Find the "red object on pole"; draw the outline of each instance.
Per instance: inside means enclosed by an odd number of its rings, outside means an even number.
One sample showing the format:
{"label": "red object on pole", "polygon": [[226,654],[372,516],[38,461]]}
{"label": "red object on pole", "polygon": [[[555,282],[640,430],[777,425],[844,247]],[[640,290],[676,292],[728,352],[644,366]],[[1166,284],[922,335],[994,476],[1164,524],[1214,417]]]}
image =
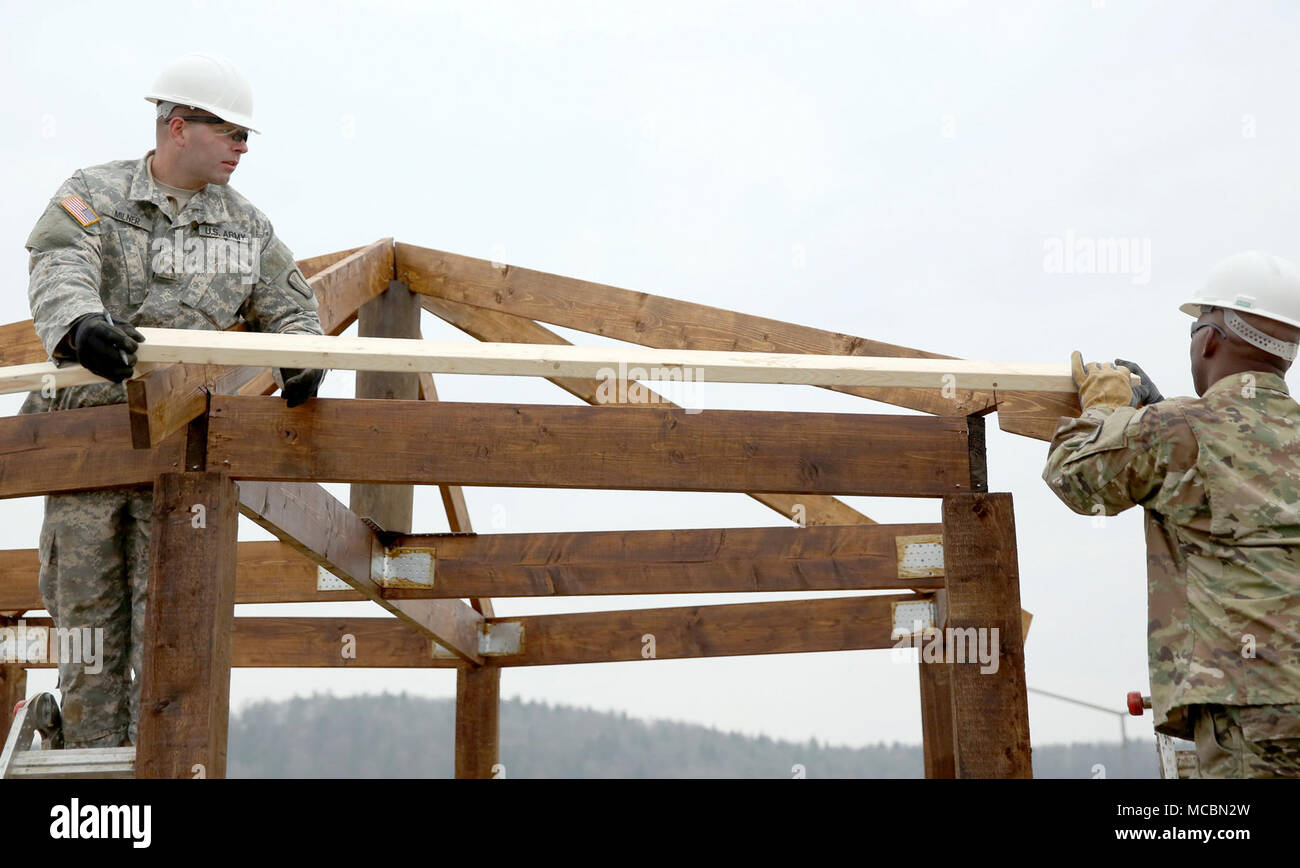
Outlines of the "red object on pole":
{"label": "red object on pole", "polygon": [[1127,694],[1127,705],[1130,714],[1134,716],[1142,716],[1144,707],[1147,707],[1140,691],[1132,691]]}

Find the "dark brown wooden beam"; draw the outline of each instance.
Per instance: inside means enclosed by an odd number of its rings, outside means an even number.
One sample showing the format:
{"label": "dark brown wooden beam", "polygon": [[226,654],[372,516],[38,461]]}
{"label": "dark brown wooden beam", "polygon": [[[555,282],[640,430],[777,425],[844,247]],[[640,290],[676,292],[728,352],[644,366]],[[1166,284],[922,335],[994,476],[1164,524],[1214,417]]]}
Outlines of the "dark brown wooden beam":
{"label": "dark brown wooden beam", "polygon": [[[0,663],[0,745],[5,744],[14,716],[14,708],[17,703],[25,699],[26,695],[27,678],[25,665],[18,663]],[[0,619],[0,627],[7,623]]]}
{"label": "dark brown wooden beam", "polygon": [[[495,597],[886,589],[943,588],[943,577],[900,578],[896,538],[941,533],[941,524],[911,524],[794,528],[731,528],[727,529],[471,535],[415,535],[394,539],[393,546],[431,547],[436,551],[434,593],[446,597],[489,596]],[[419,597],[428,591],[393,588],[383,591],[388,599]]]}
{"label": "dark brown wooden beam", "polygon": [[[231,665],[240,668],[433,668],[456,669],[463,661],[444,650],[435,655],[433,643],[396,618],[262,617],[234,618]],[[25,618],[26,626],[53,628],[50,618]],[[55,663],[44,661],[27,664],[28,668],[51,669]]]}
{"label": "dark brown wooden beam", "polygon": [[179,431],[153,450],[137,450],[132,447],[127,404],[115,405],[0,418],[0,498],[33,496],[39,494],[152,484],[159,473],[182,470],[185,450],[185,431]]}
{"label": "dark brown wooden beam", "polygon": [[[698,414],[650,408],[548,406],[318,399],[294,410],[269,397],[213,396],[208,460],[240,479],[375,482],[536,487],[768,492],[910,496],[936,496],[970,490],[967,418],[855,414],[713,411]],[[274,432],[272,436],[248,438],[248,431]]]}
{"label": "dark brown wooden beam", "polygon": [[478,629],[483,617],[459,600],[385,600],[381,588],[372,577],[372,558],[383,555],[383,546],[369,525],[320,486],[312,484],[291,484],[244,481],[239,484],[239,508],[243,514],[330,572],[428,638],[436,641],[464,660],[478,664],[483,661],[477,649]]}
{"label": "dark brown wooden beam", "polygon": [[500,618],[489,620],[490,631],[502,624],[522,624],[522,652],[489,658],[497,666],[524,666],[745,655],[891,648],[892,603],[921,599],[915,595],[884,595],[808,600]]}
{"label": "dark brown wooden beam", "polygon": [[[918,653],[918,661],[925,777],[929,779],[950,779],[956,777],[954,754],[955,738],[953,727],[951,681],[952,664],[941,660],[927,660],[925,655]],[[938,612],[936,627],[943,630],[946,617],[946,592],[940,591],[934,595]]]}
{"label": "dark brown wooden beam", "polygon": [[[946,604],[945,642],[956,650],[950,670],[955,773],[959,777],[1002,778],[1030,778],[1032,772],[1013,505],[1010,493],[953,495],[944,499],[943,509]],[[985,648],[998,650],[990,664],[971,658],[969,641],[954,633],[956,641],[947,643],[948,631],[962,631],[979,641],[979,631],[986,631]],[[964,643],[966,654],[957,650]]]}
{"label": "dark brown wooden beam", "polygon": [[[830,590],[937,589],[943,587],[943,576],[900,579],[897,568],[895,537],[940,534],[939,523],[796,528],[742,528],[691,530],[465,535],[447,534],[415,535],[393,539],[392,546],[432,547],[437,552],[434,586],[427,590],[387,588],[380,592],[385,599],[429,599],[485,596],[549,596]],[[282,541],[246,541],[239,543],[235,604],[347,601],[369,599],[357,591],[318,591],[318,563]],[[44,605],[37,586],[39,559],[36,549],[0,550],[0,611],[41,609]],[[354,569],[360,568],[362,550],[348,557],[335,547],[327,560],[351,557]]]}
{"label": "dark brown wooden beam", "polygon": [[202,472],[161,474],[154,488],[150,544],[149,602],[146,616],[136,759],[136,778],[221,778],[225,776],[238,516],[235,485],[225,474]]}

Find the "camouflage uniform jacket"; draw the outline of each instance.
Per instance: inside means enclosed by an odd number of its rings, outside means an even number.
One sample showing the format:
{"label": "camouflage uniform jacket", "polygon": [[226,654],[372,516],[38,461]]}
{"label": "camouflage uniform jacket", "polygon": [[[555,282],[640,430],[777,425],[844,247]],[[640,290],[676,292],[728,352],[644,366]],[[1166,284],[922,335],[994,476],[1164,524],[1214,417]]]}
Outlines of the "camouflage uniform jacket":
{"label": "camouflage uniform jacket", "polygon": [[1043,478],[1061,500],[1077,513],[1114,515],[1135,505],[1144,506],[1148,558],[1149,664],[1156,729],[1175,736],[1193,738],[1185,707],[1192,704],[1264,705],[1300,703],[1300,406],[1291,398],[1284,380],[1272,373],[1252,372],[1222,378],[1198,398],[1175,398],[1142,408],[1090,409],[1076,419],[1063,419],[1055,433]]}
{"label": "camouflage uniform jacket", "polygon": [[[321,334],[316,298],[287,247],[275,235],[267,217],[228,185],[206,185],[176,215],[147,168],[151,151],[141,159],[112,162],[78,171],[60,187],[25,243],[30,253],[29,301],[37,334],[54,361],[76,358],[65,341],[71,322],[85,313],[106,312],[135,326],[223,330],[243,319],[257,331]],[[125,385],[105,383],[59,389],[52,400],[32,392],[22,409],[24,413],[124,402]]]}

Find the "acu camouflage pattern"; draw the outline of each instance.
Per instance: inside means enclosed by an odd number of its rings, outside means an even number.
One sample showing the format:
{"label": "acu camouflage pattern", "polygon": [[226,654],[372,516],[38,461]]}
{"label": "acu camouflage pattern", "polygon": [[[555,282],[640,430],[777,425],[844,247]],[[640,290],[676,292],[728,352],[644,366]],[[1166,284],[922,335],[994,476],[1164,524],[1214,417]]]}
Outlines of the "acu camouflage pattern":
{"label": "acu camouflage pattern", "polygon": [[[36,332],[53,359],[73,359],[64,339],[73,320],[86,313],[107,312],[136,326],[224,330],[244,318],[255,331],[322,334],[314,296],[288,248],[276,237],[268,218],[228,186],[206,185],[176,215],[147,168],[152,151],[137,161],[119,161],[81,170],[66,181],[52,199],[27,241],[30,258],[29,298]],[[140,665],[147,589],[151,488],[48,495],[40,547],[42,596],[58,628],[103,628],[104,656],[100,672],[92,674],[81,660],[59,662],[66,747],[107,747],[134,740],[138,714]],[[125,385],[105,382],[57,390],[51,398],[32,392],[20,412],[31,413],[125,402]],[[204,248],[220,239],[244,243],[258,254],[256,282],[227,260],[225,270],[196,269],[180,256],[168,256],[168,245],[181,251]],[[98,221],[84,227],[59,204],[72,194],[80,197],[98,214]]]}
{"label": "acu camouflage pattern", "polygon": [[113,747],[135,742],[141,682],[131,672],[141,673],[147,592],[152,489],[134,488],[47,496],[41,537],[39,589],[57,627],[103,631],[102,659],[87,664],[83,658],[58,659],[65,744],[66,748]]}
{"label": "acu camouflage pattern", "polygon": [[[1216,704],[1228,706],[1290,705],[1300,701],[1300,406],[1292,399],[1282,378],[1265,371],[1223,377],[1198,398],[1175,398],[1142,408],[1089,409],[1076,419],[1064,419],[1055,432],[1043,479],[1069,508],[1084,515],[1113,515],[1136,505],[1144,506],[1148,557],[1149,665],[1156,730],[1191,740],[1194,734],[1189,706]],[[1300,718],[1294,718],[1290,735],[1300,738]]]}
{"label": "acu camouflage pattern", "polygon": [[[137,327],[227,329],[243,318],[255,331],[321,334],[316,299],[288,248],[279,240],[265,215],[229,186],[208,185],[195,194],[177,216],[148,169],[153,150],[137,161],[116,161],[78,171],[59,188],[26,242],[30,255],[29,299],[36,333],[54,360],[75,359],[63,340],[73,320],[86,313],[106,312]],[[58,390],[52,400],[33,392],[22,410],[29,413],[124,402],[126,389],[120,384],[104,383]],[[100,220],[84,227],[59,204],[73,194],[82,198],[96,213]],[[240,243],[257,253],[256,282],[249,282],[236,264]],[[206,270],[207,262],[226,266],[226,270]],[[195,251],[203,265],[196,269]]]}

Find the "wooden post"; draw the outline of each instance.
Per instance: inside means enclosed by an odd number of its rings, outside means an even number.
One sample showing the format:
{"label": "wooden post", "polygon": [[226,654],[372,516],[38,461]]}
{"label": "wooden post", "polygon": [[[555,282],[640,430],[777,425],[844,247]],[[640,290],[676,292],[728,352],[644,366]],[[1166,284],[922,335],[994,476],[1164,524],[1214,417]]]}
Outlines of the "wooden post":
{"label": "wooden post", "polygon": [[496,667],[474,667],[467,665],[458,667],[455,734],[455,778],[489,778],[506,776],[496,774],[499,752],[499,707],[500,669]]}
{"label": "wooden post", "polygon": [[[420,338],[420,307],[417,296],[402,283],[393,280],[385,292],[360,307],[358,313],[358,333],[360,337]],[[353,484],[350,488],[349,506],[358,516],[371,519],[385,531],[410,533],[412,529],[414,486],[407,485]],[[397,373],[357,371],[355,392],[356,398],[370,398],[419,400],[419,375],[415,373]]]}
{"label": "wooden post", "polygon": [[[944,550],[946,597],[945,649],[949,652],[950,667],[955,776],[959,777],[1029,778],[1032,774],[1014,520],[1011,494],[966,493],[946,496],[943,502]],[[986,663],[980,659],[985,651],[993,651]]]}
{"label": "wooden post", "polygon": [[146,621],[137,745],[136,776],[140,778],[218,778],[225,777],[238,519],[238,493],[235,485],[226,475],[212,472],[162,473],[155,484],[150,545],[149,599]]}
{"label": "wooden post", "polygon": [[[0,746],[6,741],[13,719],[15,704],[26,698],[26,668],[20,663],[0,664]],[[21,641],[18,647],[23,647]]]}
{"label": "wooden post", "polygon": [[[930,779],[947,779],[956,777],[954,757],[954,740],[952,711],[951,664],[939,661],[926,662],[924,654],[919,654],[919,671],[925,778]],[[945,608],[944,591],[935,595],[937,607],[941,614]],[[936,628],[944,629],[943,616],[936,617]]]}

